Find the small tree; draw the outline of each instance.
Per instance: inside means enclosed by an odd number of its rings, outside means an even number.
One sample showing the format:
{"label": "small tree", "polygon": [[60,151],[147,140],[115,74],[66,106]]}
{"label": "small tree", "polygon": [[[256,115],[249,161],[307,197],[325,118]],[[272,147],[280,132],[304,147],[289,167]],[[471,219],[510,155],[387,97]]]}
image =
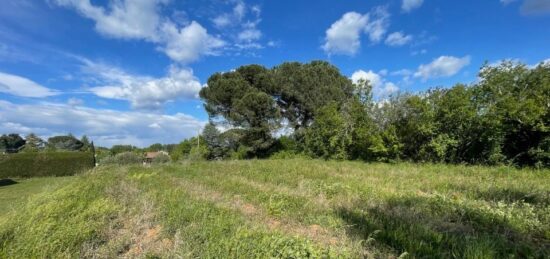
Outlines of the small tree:
{"label": "small tree", "polygon": [[19,134],[13,133],[12,134],[4,135],[0,136],[0,150],[4,152],[11,153],[17,153],[24,146],[26,142],[25,141]]}
{"label": "small tree", "polygon": [[162,144],[160,143],[155,143],[151,145],[147,148],[147,150],[152,152],[156,152],[160,151],[164,149]]}
{"label": "small tree", "polygon": [[69,134],[70,135],[62,136],[58,136],[52,137],[48,139],[48,148],[55,150],[70,151],[77,151],[82,149],[84,145],[80,140],[76,139],[73,135]]}
{"label": "small tree", "polygon": [[90,151],[91,148],[89,139],[88,138],[86,135],[83,135],[80,141],[82,142],[82,146],[80,150],[83,151]]}
{"label": "small tree", "polygon": [[221,139],[220,132],[211,122],[204,127],[202,135],[209,152],[208,157],[210,159],[219,159],[224,157],[226,152],[225,151],[222,145],[222,141]]}
{"label": "small tree", "polygon": [[25,139],[26,141],[25,145],[22,151],[25,152],[37,152],[43,149],[44,149],[46,144],[44,140],[43,140],[39,137],[33,133],[28,134]]}
{"label": "small tree", "polygon": [[308,152],[315,156],[327,159],[331,158],[338,159],[348,159],[348,148],[351,142],[351,134],[347,128],[347,124],[344,118],[338,109],[337,104],[334,103],[322,108],[316,116],[315,120],[306,133],[305,144]]}

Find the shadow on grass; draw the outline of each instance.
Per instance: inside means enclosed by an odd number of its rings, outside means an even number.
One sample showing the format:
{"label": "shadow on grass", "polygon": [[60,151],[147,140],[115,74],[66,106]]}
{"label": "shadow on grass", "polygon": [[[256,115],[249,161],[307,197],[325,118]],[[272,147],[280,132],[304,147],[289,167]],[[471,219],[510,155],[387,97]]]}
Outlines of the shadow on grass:
{"label": "shadow on grass", "polygon": [[522,233],[516,230],[506,222],[474,208],[458,205],[435,199],[420,197],[390,199],[385,204],[373,206],[361,204],[352,208],[339,208],[338,213],[343,220],[349,224],[348,235],[382,247],[394,251],[398,254],[406,252],[414,257],[427,258],[503,258],[507,257],[532,258],[550,258],[550,240],[544,238],[544,234],[536,233]]}
{"label": "shadow on grass", "polygon": [[451,189],[456,190],[463,193],[471,193],[473,198],[487,201],[496,202],[500,201],[508,203],[517,202],[522,202],[537,206],[550,206],[550,191],[546,190],[524,190],[512,188],[502,188],[494,187],[486,189],[479,189],[475,187],[468,188],[468,186],[457,184],[450,184]]}
{"label": "shadow on grass", "polygon": [[5,186],[6,186],[12,185],[15,184],[19,183],[11,179],[0,179],[0,187]]}
{"label": "shadow on grass", "polygon": [[476,197],[480,199],[491,201],[519,202],[523,202],[528,203],[534,205],[539,205],[546,206],[550,205],[550,191],[533,191],[529,192],[520,190],[510,189],[505,189],[493,188],[486,190],[479,190],[475,192]]}

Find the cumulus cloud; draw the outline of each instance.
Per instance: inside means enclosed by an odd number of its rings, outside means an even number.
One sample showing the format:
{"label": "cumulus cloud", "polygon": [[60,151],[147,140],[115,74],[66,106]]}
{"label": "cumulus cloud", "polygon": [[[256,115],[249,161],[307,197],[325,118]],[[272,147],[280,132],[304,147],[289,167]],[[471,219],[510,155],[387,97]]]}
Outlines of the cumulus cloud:
{"label": "cumulus cloud", "polygon": [[130,74],[118,68],[86,60],[82,60],[85,64],[82,69],[84,73],[91,75],[96,80],[98,85],[89,88],[90,92],[96,95],[104,98],[124,100],[129,101],[134,109],[160,109],[165,103],[182,99],[190,99],[197,98],[198,93],[202,87],[199,81],[193,74],[191,69],[174,66],[171,67],[167,76],[159,78],[155,78],[147,76],[135,75]]}
{"label": "cumulus cloud", "polygon": [[90,0],[52,0],[57,4],[64,7],[75,9],[84,17],[94,20],[96,30],[103,35],[114,38],[129,39],[140,39],[155,43],[159,45],[158,49],[162,51],[173,60],[183,63],[193,62],[203,55],[214,55],[218,53],[215,50],[224,46],[226,42],[209,34],[206,29],[197,22],[193,21],[183,26],[179,26],[165,17],[161,17],[159,13],[160,6],[167,3],[169,0],[130,0],[110,1],[109,8],[93,5]]}
{"label": "cumulus cloud", "polygon": [[96,22],[95,26],[96,30],[102,34],[110,37],[130,39],[141,39],[145,38],[154,39],[157,37],[157,28],[162,19],[158,13],[158,5],[167,1],[164,0],[133,0],[111,1],[108,10],[103,7],[93,5],[90,0],[54,0],[54,2],[61,6],[73,8],[77,10],[81,15]]}
{"label": "cumulus cloud", "polygon": [[402,3],[401,8],[403,12],[409,12],[420,7],[423,3],[423,0],[403,0]]}
{"label": "cumulus cloud", "polygon": [[194,21],[185,27],[179,28],[174,24],[170,22],[164,23],[160,29],[162,37],[165,43],[164,47],[160,47],[165,53],[169,57],[173,60],[184,63],[197,60],[202,55],[216,55],[218,54],[217,50],[225,45],[224,41],[208,34],[207,30],[198,23]]}
{"label": "cumulus cloud", "polygon": [[4,133],[17,132],[22,134],[35,133],[43,137],[62,134],[72,133],[76,135],[88,135],[97,145],[108,146],[116,144],[132,144],[140,146],[147,146],[153,143],[177,143],[183,139],[196,135],[206,122],[182,113],[170,115],[165,115],[150,113],[106,110],[83,107],[73,107],[66,104],[46,103],[22,105],[18,105],[5,101],[0,100],[0,134]]}
{"label": "cumulus cloud", "polygon": [[525,0],[520,8],[520,12],[524,15],[535,15],[550,14],[550,1],[546,0]]}
{"label": "cumulus cloud", "polygon": [[410,42],[413,38],[413,36],[411,35],[407,35],[401,32],[396,32],[389,34],[385,41],[386,44],[390,46],[402,46]]}
{"label": "cumulus cloud", "polygon": [[399,91],[399,88],[395,84],[384,79],[382,75],[371,70],[367,71],[361,70],[357,70],[352,74],[351,79],[354,83],[358,83],[361,80],[365,80],[369,82],[373,88],[372,90],[374,97],[379,98],[383,98],[387,97],[392,94]]}
{"label": "cumulus cloud", "polygon": [[419,77],[425,80],[432,78],[445,77],[453,76],[470,63],[470,56],[466,56],[461,58],[457,57],[449,56],[440,56],[439,58],[435,59],[430,63],[420,65],[416,72],[415,71],[414,77]]}
{"label": "cumulus cloud", "polygon": [[360,35],[368,21],[368,15],[364,15],[354,12],[349,12],[341,16],[343,17],[331,25],[331,26],[326,32],[325,43],[322,48],[328,53],[333,54],[338,54],[355,55],[360,47]]}
{"label": "cumulus cloud", "polygon": [[351,78],[353,82],[353,83],[357,84],[360,80],[367,80],[373,87],[378,86],[382,84],[382,77],[378,74],[372,71],[373,70],[366,71],[362,70],[358,70],[353,73]]}
{"label": "cumulus cloud", "polygon": [[59,92],[49,88],[42,86],[31,80],[20,76],[0,72],[0,92],[5,93],[16,96],[25,97],[29,97],[38,98],[52,96],[59,94]]}
{"label": "cumulus cloud", "polygon": [[364,33],[368,35],[371,42],[376,43],[380,41],[386,32],[389,25],[389,14],[385,7],[378,7],[366,14],[360,14],[356,12],[350,12],[346,13],[338,20],[332,24],[330,28],[326,30],[325,42],[322,46],[322,49],[329,54],[355,55],[359,49],[361,44],[361,34]]}

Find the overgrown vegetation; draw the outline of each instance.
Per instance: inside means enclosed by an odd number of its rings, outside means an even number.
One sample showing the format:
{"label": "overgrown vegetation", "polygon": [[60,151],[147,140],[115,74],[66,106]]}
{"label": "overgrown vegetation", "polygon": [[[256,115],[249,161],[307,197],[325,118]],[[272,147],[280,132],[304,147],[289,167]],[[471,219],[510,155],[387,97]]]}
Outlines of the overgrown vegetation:
{"label": "overgrown vegetation", "polygon": [[17,177],[33,177],[56,176],[66,176],[84,172],[94,167],[95,165],[94,153],[90,152],[24,152],[22,153],[4,155],[0,155],[0,178]]}
{"label": "overgrown vegetation", "polygon": [[[350,258],[373,257],[383,258],[405,256],[417,258],[549,258],[550,251],[550,171],[501,167],[399,164],[393,164],[287,159],[283,163],[279,160],[264,160],[174,163],[149,167],[135,166],[102,166],[85,174],[66,179],[64,184],[45,189],[6,214],[0,216],[0,258],[66,257],[126,257],[263,258],[267,257],[290,258]],[[16,184],[0,188],[13,188],[18,188]]]}
{"label": "overgrown vegetation", "polygon": [[[207,126],[202,134],[209,149],[208,159],[232,158],[232,153],[245,151],[245,157],[266,157],[274,152],[285,151],[322,158],[373,161],[395,161],[436,162],[546,167],[550,166],[550,63],[542,63],[535,67],[517,63],[505,62],[497,66],[484,65],[479,72],[479,81],[470,85],[459,84],[449,89],[436,89],[416,94],[406,93],[393,96],[387,100],[373,100],[369,82],[353,83],[339,72],[337,68],[326,62],[316,61],[307,64],[295,63],[284,63],[271,69],[256,65],[243,66],[231,72],[214,74],[209,78],[207,86],[200,93],[212,123],[233,128],[223,133],[216,132],[214,126]],[[280,140],[273,137],[281,130],[287,131],[293,149],[285,149]]]}
{"label": "overgrown vegetation", "polygon": [[142,156],[132,152],[123,152],[117,154],[113,156],[109,156],[102,159],[100,161],[101,164],[110,164],[125,165],[138,164],[142,163],[143,159]]}

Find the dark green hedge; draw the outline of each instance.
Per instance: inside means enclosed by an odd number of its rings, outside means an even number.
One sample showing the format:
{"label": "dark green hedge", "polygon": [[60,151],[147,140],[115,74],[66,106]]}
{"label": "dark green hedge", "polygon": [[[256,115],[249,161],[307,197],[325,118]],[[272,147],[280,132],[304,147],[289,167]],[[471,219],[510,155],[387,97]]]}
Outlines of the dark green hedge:
{"label": "dark green hedge", "polygon": [[93,153],[87,152],[40,152],[38,153],[20,153],[4,155],[0,155],[0,178],[17,177],[31,177],[54,176],[62,176],[73,175],[90,169],[94,167],[94,160]]}

